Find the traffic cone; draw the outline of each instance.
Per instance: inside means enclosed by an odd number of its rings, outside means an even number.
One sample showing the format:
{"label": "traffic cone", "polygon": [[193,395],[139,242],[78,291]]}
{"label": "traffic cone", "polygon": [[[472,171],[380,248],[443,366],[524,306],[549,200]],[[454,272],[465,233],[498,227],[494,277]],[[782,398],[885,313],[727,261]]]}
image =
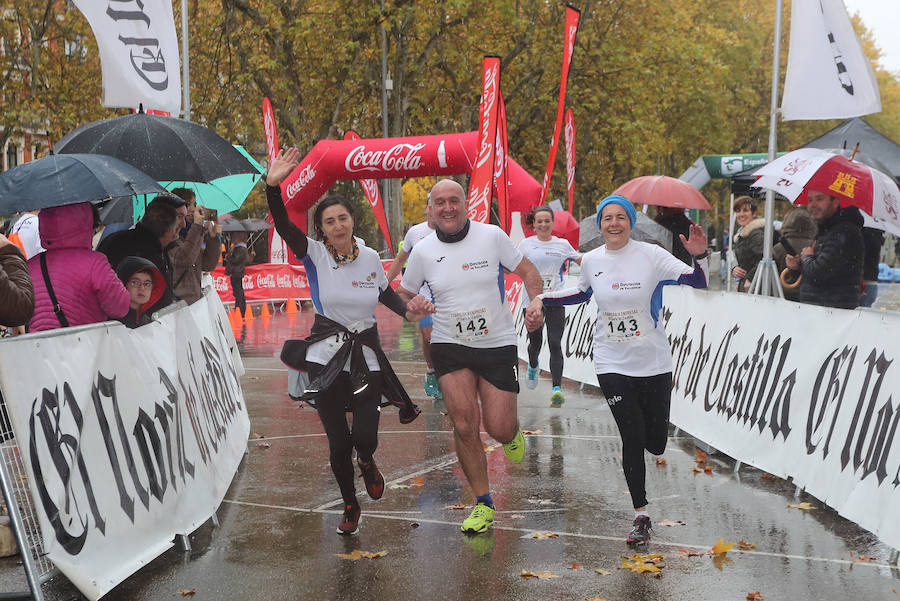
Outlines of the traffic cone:
{"label": "traffic cone", "polygon": [[233,307],[228,313],[228,318],[232,329],[239,327],[240,323],[240,315],[236,307]]}
{"label": "traffic cone", "polygon": [[271,313],[269,307],[269,303],[265,301],[262,305],[261,316],[263,318],[269,318],[271,317]]}
{"label": "traffic cone", "polygon": [[288,314],[297,313],[298,311],[297,304],[296,300],[292,299],[287,299],[285,302],[285,313]]}
{"label": "traffic cone", "polygon": [[249,322],[254,320],[253,309],[252,311],[252,306],[248,304],[246,308],[244,319],[244,323]]}

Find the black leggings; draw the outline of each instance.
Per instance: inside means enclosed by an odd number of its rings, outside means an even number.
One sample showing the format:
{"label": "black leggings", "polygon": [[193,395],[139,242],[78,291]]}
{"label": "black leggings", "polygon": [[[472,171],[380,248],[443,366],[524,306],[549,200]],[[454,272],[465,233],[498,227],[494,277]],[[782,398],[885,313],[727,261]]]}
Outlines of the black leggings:
{"label": "black leggings", "polygon": [[[380,404],[382,384],[381,372],[370,372],[368,388],[358,395],[352,395],[349,372],[342,372],[330,386],[316,400],[315,405],[329,442],[331,467],[340,489],[345,504],[358,505],[355,491],[352,452],[355,447],[359,459],[366,462],[372,461],[378,442],[377,437],[380,414]],[[317,364],[308,364],[310,380],[314,380],[324,367]],[[353,413],[352,430],[349,426],[346,416],[347,410]]]}
{"label": "black leggings", "polygon": [[644,449],[655,455],[661,455],[665,450],[668,434],[668,423],[672,384],[672,373],[667,373],[644,377],[632,377],[614,373],[598,374],[598,382],[617,424],[622,442],[623,469],[635,509],[647,506],[645,483]]}
{"label": "black leggings", "polygon": [[[553,386],[560,386],[564,362],[562,353],[561,342],[565,325],[565,306],[545,306],[544,311],[544,319],[547,331],[548,346],[550,353],[550,369],[552,377]],[[543,326],[528,334],[528,349],[529,365],[536,368],[543,340]]]}
{"label": "black leggings", "polygon": [[239,275],[234,273],[230,277],[230,281],[235,301],[235,307],[238,308],[242,316],[245,316],[246,306],[245,294],[244,292],[242,283],[243,273]]}

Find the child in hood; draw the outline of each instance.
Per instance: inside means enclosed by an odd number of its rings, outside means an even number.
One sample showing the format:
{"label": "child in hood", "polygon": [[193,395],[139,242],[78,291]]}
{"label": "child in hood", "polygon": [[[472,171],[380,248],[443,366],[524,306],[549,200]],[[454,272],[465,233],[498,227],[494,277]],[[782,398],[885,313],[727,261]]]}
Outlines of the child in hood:
{"label": "child in hood", "polygon": [[129,328],[136,328],[151,322],[152,320],[147,310],[155,304],[162,296],[166,288],[165,278],[156,266],[150,261],[141,257],[129,256],[122,259],[117,268],[116,273],[130,295],[130,307],[128,313],[119,320]]}

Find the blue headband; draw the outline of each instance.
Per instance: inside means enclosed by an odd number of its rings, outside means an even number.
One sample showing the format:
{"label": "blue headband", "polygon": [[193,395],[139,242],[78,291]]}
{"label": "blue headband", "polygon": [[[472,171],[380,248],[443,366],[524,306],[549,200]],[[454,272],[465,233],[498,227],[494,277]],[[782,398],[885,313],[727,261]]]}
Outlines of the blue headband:
{"label": "blue headband", "polygon": [[598,229],[601,229],[601,217],[603,209],[610,204],[617,204],[625,210],[629,218],[631,227],[634,228],[636,222],[637,216],[636,210],[633,204],[625,197],[618,195],[611,195],[607,197],[599,204],[596,215],[596,222]]}

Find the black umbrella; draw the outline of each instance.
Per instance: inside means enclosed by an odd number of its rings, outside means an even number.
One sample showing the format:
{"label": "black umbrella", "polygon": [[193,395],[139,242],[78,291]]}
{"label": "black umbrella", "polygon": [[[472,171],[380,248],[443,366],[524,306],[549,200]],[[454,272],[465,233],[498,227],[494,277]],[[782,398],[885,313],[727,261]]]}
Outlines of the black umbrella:
{"label": "black umbrella", "polygon": [[275,226],[264,219],[256,218],[249,218],[241,221],[246,231],[250,231],[253,232],[271,229]]}
{"label": "black umbrella", "polygon": [[223,232],[244,232],[248,231],[241,221],[231,217],[220,217],[217,222],[221,227]]}
{"label": "black umbrella", "polygon": [[207,183],[219,178],[239,174],[259,174],[259,170],[229,142],[210,129],[186,120],[139,113],[89,123],[71,132],[54,145],[54,152],[59,154],[74,153],[106,154],[122,160],[140,169],[158,181],[182,181]]}
{"label": "black umbrella", "polygon": [[[22,164],[0,174],[0,215],[83,202],[109,201],[105,209],[122,205],[130,216],[132,209],[132,197],[137,194],[157,194],[165,191],[153,178],[130,165],[112,157],[99,154],[71,154],[61,155],[51,154],[37,160]],[[107,217],[106,222],[116,221]]]}

